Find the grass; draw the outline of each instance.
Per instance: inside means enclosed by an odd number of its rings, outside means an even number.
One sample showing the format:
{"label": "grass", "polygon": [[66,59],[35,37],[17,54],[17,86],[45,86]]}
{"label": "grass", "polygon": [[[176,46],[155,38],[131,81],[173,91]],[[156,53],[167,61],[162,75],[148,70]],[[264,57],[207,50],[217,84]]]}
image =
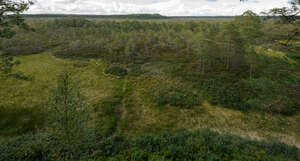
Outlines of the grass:
{"label": "grass", "polygon": [[[88,98],[88,103],[94,106],[100,103],[107,98],[117,95],[123,97],[118,103],[118,113],[117,118],[118,122],[115,126],[115,131],[129,136],[147,132],[152,133],[157,133],[161,131],[182,128],[193,130],[208,128],[221,132],[226,132],[238,135],[247,138],[274,140],[278,140],[291,145],[297,145],[300,149],[300,115],[289,116],[275,115],[257,111],[250,111],[246,113],[235,110],[222,107],[218,105],[213,106],[203,99],[202,104],[198,105],[191,109],[182,109],[174,107],[170,105],[164,105],[163,108],[157,107],[151,99],[146,93],[162,82],[173,84],[180,84],[180,81],[164,72],[163,65],[147,64],[144,68],[146,73],[138,76],[133,76],[129,75],[121,78],[113,77],[104,74],[103,70],[109,65],[97,59],[85,60],[61,59],[55,57],[50,53],[44,53],[35,55],[16,57],[21,63],[14,71],[22,71],[26,75],[32,75],[33,81],[23,81],[12,78],[5,80],[0,80],[0,108],[7,108],[23,109],[42,108],[46,102],[50,91],[55,86],[58,74],[63,70],[68,69],[74,72],[75,76],[80,80],[80,85],[84,95]],[[0,120],[0,132],[4,137],[7,126],[3,120],[14,118],[19,118],[22,116],[27,116],[29,127],[34,123],[38,126],[43,121],[39,117],[35,117],[34,112],[29,110],[24,110],[27,112],[7,112],[2,109],[1,113],[4,118]],[[26,126],[16,121],[14,125],[10,125],[16,129]],[[74,67],[74,63],[87,63],[87,66],[80,68]],[[18,132],[23,133],[32,130],[32,127],[24,131],[20,128]],[[102,119],[95,114],[95,121]],[[198,91],[197,95],[202,95]]]}

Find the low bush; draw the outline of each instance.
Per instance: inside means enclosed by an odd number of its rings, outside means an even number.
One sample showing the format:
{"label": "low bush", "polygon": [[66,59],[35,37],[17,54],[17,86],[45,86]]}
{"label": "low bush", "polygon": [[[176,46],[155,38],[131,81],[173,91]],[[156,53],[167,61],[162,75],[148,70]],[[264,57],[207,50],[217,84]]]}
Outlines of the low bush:
{"label": "low bush", "polygon": [[124,68],[120,66],[114,65],[112,66],[111,66],[105,69],[104,73],[106,74],[110,74],[116,76],[123,77],[127,75],[128,73],[127,69]]}
{"label": "low bush", "polygon": [[185,87],[180,87],[175,85],[163,84],[156,86],[150,94],[152,99],[158,106],[162,106],[169,105],[181,108],[185,108],[189,109],[201,104],[201,101],[198,95],[186,89],[183,88]]}
{"label": "low bush", "polygon": [[19,72],[11,74],[13,78],[14,76],[14,78],[19,80],[32,81],[33,80],[33,76],[29,75],[29,76],[26,75],[22,72]]}
{"label": "low bush", "polygon": [[229,82],[218,80],[220,81],[216,80],[207,84],[203,84],[199,86],[198,87],[199,84],[196,85],[196,88],[200,89],[204,93],[211,104],[216,105],[221,105],[228,108],[231,108],[244,111],[250,110],[252,108],[247,101],[243,94],[244,90],[248,90],[247,89],[243,89],[239,87],[240,85],[238,82],[234,83],[233,82],[227,83]]}
{"label": "low bush", "polygon": [[88,63],[84,62],[77,62],[73,64],[73,66],[79,68],[83,68],[88,66]]}
{"label": "low bush", "polygon": [[122,98],[115,96],[111,96],[113,97],[104,98],[106,99],[102,100],[101,106],[102,112],[106,114],[106,115],[110,115],[114,114],[117,108],[116,106],[120,105],[122,100]]}

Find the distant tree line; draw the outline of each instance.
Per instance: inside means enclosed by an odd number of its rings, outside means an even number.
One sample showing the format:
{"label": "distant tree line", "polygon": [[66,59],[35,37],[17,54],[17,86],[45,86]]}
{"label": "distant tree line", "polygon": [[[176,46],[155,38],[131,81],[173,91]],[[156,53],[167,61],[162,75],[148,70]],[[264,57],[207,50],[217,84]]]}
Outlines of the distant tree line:
{"label": "distant tree line", "polygon": [[83,18],[95,18],[112,19],[166,19],[169,17],[158,14],[135,14],[117,15],[89,15],[71,14],[23,14],[22,17],[25,18],[65,18],[69,17],[78,18],[82,17]]}

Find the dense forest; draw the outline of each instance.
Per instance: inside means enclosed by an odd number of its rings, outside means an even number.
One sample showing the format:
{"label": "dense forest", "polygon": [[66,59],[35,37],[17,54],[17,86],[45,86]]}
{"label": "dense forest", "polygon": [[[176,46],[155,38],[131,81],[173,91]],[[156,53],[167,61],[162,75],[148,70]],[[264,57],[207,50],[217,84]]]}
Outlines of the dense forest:
{"label": "dense forest", "polygon": [[150,15],[142,14],[106,16],[42,15],[25,15],[25,20],[17,23],[24,27],[1,31],[1,36],[0,45],[0,161],[51,161],[55,160],[86,161],[181,161],[195,160],[224,161],[238,160],[300,161],[300,19],[296,16],[291,20],[281,16],[260,16],[249,10],[239,16],[224,18],[169,18],[156,14]]}

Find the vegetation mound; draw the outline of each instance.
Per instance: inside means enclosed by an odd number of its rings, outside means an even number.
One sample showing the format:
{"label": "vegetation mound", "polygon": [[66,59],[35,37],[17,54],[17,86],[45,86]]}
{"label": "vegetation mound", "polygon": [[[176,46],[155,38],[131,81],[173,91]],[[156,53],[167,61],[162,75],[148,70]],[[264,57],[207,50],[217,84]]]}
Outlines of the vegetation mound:
{"label": "vegetation mound", "polygon": [[190,109],[201,104],[201,101],[199,97],[191,91],[179,86],[171,84],[167,84],[163,83],[154,88],[151,92],[151,96],[153,100],[158,106],[162,106],[169,105],[177,107],[182,108]]}
{"label": "vegetation mound", "polygon": [[128,73],[127,69],[126,69],[122,67],[117,65],[112,65],[114,66],[111,66],[105,69],[104,73],[107,74],[115,75],[116,76],[123,77],[127,75]]}

